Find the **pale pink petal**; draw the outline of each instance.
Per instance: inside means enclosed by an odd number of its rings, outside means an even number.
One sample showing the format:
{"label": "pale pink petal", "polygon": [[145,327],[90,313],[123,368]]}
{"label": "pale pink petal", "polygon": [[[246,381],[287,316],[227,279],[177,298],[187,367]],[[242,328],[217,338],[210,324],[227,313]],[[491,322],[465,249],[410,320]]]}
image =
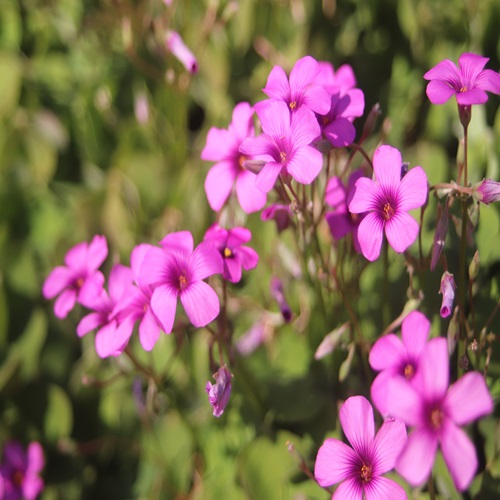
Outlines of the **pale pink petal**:
{"label": "pale pink petal", "polygon": [[404,252],[417,238],[419,230],[419,225],[407,212],[398,212],[385,223],[385,233],[390,246],[398,253]]}
{"label": "pale pink petal", "polygon": [[28,463],[27,472],[33,473],[37,473],[41,471],[44,467],[45,463],[44,455],[42,446],[37,442],[31,442],[28,446],[27,453],[27,457]]}
{"label": "pale pink petal", "polygon": [[387,390],[389,381],[396,377],[402,376],[393,369],[386,369],[379,373],[371,384],[370,391],[371,400],[379,412],[383,416],[392,416],[389,410],[391,407],[391,400],[388,401],[388,390]]}
{"label": "pale pink petal", "polygon": [[337,68],[335,74],[335,78],[337,82],[341,89],[347,90],[352,88],[356,86],[356,80],[354,72],[351,66],[347,64],[344,64]]}
{"label": "pale pink petal", "polygon": [[72,247],[66,254],[64,261],[67,266],[73,269],[77,269],[81,270],[86,268],[86,264],[88,257],[88,252],[89,244],[86,242],[82,242]]}
{"label": "pale pink petal", "polygon": [[77,326],[77,336],[81,337],[102,325],[106,322],[106,318],[100,313],[94,312],[96,313],[91,313],[83,317],[80,321]]}
{"label": "pale pink petal", "polygon": [[193,250],[194,243],[192,234],[188,231],[179,231],[168,234],[158,243],[168,252],[177,252],[183,254],[190,254]]}
{"label": "pale pink petal", "polygon": [[332,500],[363,500],[363,489],[359,483],[358,478],[352,477],[342,482],[337,488],[332,496]]}
{"label": "pale pink petal", "polygon": [[426,93],[431,103],[438,105],[447,102],[452,96],[456,94],[457,90],[444,81],[438,80],[433,80],[428,83],[426,90]]}
{"label": "pale pink petal", "polygon": [[206,325],[215,319],[219,313],[220,308],[219,299],[215,291],[205,282],[199,281],[192,284],[180,293],[180,298],[189,319],[195,327],[201,327]]}
{"label": "pale pink petal", "polygon": [[239,173],[236,182],[236,190],[238,201],[244,212],[248,214],[261,210],[266,205],[267,199],[267,195],[256,187],[256,176],[254,173],[244,170]]}
{"label": "pale pink petal", "polygon": [[191,257],[189,266],[191,271],[191,276],[194,281],[202,280],[214,274],[221,274],[223,267],[223,261],[219,252],[210,241],[203,241],[195,249]]}
{"label": "pale pink petal", "polygon": [[462,77],[462,83],[471,88],[474,84],[476,79],[482,71],[489,59],[473,53],[464,53],[460,55],[458,61],[458,65],[461,77]]}
{"label": "pale pink petal", "polygon": [[399,150],[391,146],[383,145],[375,150],[373,157],[373,166],[376,179],[381,187],[393,190],[399,186],[401,178],[401,173],[402,159]]}
{"label": "pale pink petal", "polygon": [[171,333],[174,322],[176,310],[178,293],[176,289],[167,285],[161,285],[155,289],[151,299],[151,308],[159,322],[164,332],[168,334]]}
{"label": "pale pink petal", "polygon": [[206,144],[201,153],[201,159],[209,161],[218,161],[227,159],[231,156],[235,141],[231,132],[225,129],[220,129],[212,126],[207,135]]}
{"label": "pale pink petal", "polygon": [[[257,113],[261,123],[263,132],[273,138],[275,141],[283,137],[288,137],[290,129],[290,113],[287,105],[282,101],[272,101],[269,105],[261,108],[257,108]],[[244,143],[249,141],[251,139],[247,139]],[[242,151],[241,146],[239,151]]]}
{"label": "pale pink petal", "polygon": [[396,377],[388,377],[387,381],[385,385],[386,389],[386,402],[389,415],[400,419],[408,425],[413,426],[422,424],[423,404],[422,397],[407,379],[398,376]]}
{"label": "pale pink petal", "polygon": [[379,206],[379,199],[383,194],[379,185],[372,180],[365,177],[361,177],[356,182],[353,191],[352,198],[348,204],[349,212],[358,214],[373,210],[377,210]]}
{"label": "pale pink petal", "polygon": [[405,424],[399,419],[390,418],[385,420],[377,433],[373,446],[373,455],[375,460],[373,473],[377,476],[384,474],[394,468],[397,459],[407,441],[407,436]]}
{"label": "pale pink petal", "polygon": [[309,184],[317,177],[323,166],[323,155],[317,150],[309,146],[305,146],[295,150],[291,159],[287,163],[287,169],[290,174],[298,183]]}
{"label": "pale pink petal", "polygon": [[458,491],[463,491],[469,486],[476,472],[478,463],[475,448],[465,432],[450,421],[447,421],[441,433],[440,439],[440,443],[442,454],[455,485]]}
{"label": "pale pink petal", "polygon": [[75,274],[73,270],[67,267],[63,266],[57,266],[50,272],[43,285],[42,291],[44,298],[51,299],[57,295],[65,288],[69,286],[73,281],[75,277]]}
{"label": "pale pink petal", "polygon": [[261,172],[257,175],[256,180],[256,187],[263,192],[266,193],[273,189],[277,179],[281,172],[282,168],[282,164],[274,161],[269,161],[264,167]]}
{"label": "pale pink petal", "polygon": [[117,323],[113,320],[105,325],[97,331],[95,339],[95,345],[96,351],[100,358],[105,358],[111,356],[115,352],[116,348],[116,341],[115,336],[117,328]]}
{"label": "pale pink petal", "polygon": [[363,454],[365,450],[370,449],[375,435],[373,410],[367,399],[362,396],[355,396],[347,399],[340,409],[339,417],[344,433],[352,446],[358,453]]}
{"label": "pale pink petal", "polygon": [[268,97],[285,101],[288,101],[290,97],[290,88],[287,76],[284,70],[279,66],[274,66],[269,75],[267,80],[266,87],[262,90]]}
{"label": "pale pink petal", "polygon": [[290,130],[290,140],[294,150],[302,146],[307,146],[319,136],[321,132],[321,130],[315,115],[311,111],[304,107],[300,107],[292,116]]}
{"label": "pale pink petal", "polygon": [[131,267],[135,281],[137,282],[140,275],[140,270],[145,257],[149,250],[154,247],[148,244],[139,244],[132,250],[130,259]]}
{"label": "pale pink petal", "polygon": [[493,411],[493,401],[483,376],[477,372],[469,372],[460,377],[449,389],[445,401],[446,412],[449,416],[456,424],[461,425],[469,423],[476,419]]}
{"label": "pale pink petal", "polygon": [[153,313],[149,307],[139,325],[139,339],[143,349],[147,351],[151,351],[155,345],[160,335],[160,327]]}
{"label": "pale pink petal", "polygon": [[246,138],[253,135],[254,131],[253,122],[254,111],[251,105],[247,102],[240,102],[234,107],[230,129],[236,136],[240,142]]}
{"label": "pale pink petal", "polygon": [[393,334],[388,334],[378,339],[372,347],[369,354],[369,361],[371,368],[378,371],[390,368],[396,369],[406,357],[406,351],[404,346],[399,337]]}
{"label": "pale pink petal", "polygon": [[66,318],[69,313],[73,308],[76,302],[77,292],[73,289],[68,289],[63,291],[56,301],[54,305],[54,312],[56,317],[60,319]]}
{"label": "pale pink petal", "polygon": [[206,195],[210,206],[214,211],[219,211],[222,207],[230,195],[237,175],[237,171],[233,163],[229,161],[221,161],[213,166],[209,171],[205,180],[204,186]]}
{"label": "pale pink petal", "polygon": [[405,490],[399,484],[394,481],[384,477],[376,476],[378,477],[372,477],[370,481],[364,486],[364,490],[365,500],[407,500],[407,496]]}
{"label": "pale pink petal", "polygon": [[[383,234],[383,223],[378,214],[373,212],[368,214],[361,222],[358,228],[358,238],[360,247],[363,254],[369,261],[375,261],[379,257],[382,244]],[[358,182],[364,180],[359,178]]]}
{"label": "pale pink petal", "polygon": [[400,182],[398,190],[398,210],[405,212],[422,206],[426,202],[428,191],[428,186],[427,177],[424,171],[421,167],[417,166],[409,170]]}
{"label": "pale pink petal", "polygon": [[242,272],[242,268],[241,264],[238,260],[234,259],[224,259],[224,272],[223,274],[224,278],[228,280],[233,283],[237,283],[241,280]]}
{"label": "pale pink petal", "polygon": [[409,434],[407,444],[397,459],[396,470],[404,479],[414,487],[422,485],[428,478],[431,472],[434,462],[438,444],[438,440],[436,435],[423,429],[416,429]]}
{"label": "pale pink petal", "polygon": [[132,284],[133,278],[132,270],[128,267],[120,264],[115,264],[112,269],[109,276],[108,285],[109,295],[114,302],[118,302],[123,295],[124,291]]}
{"label": "pale pink petal", "polygon": [[403,343],[407,351],[415,356],[419,356],[426,344],[429,335],[430,327],[430,322],[424,315],[418,311],[411,311],[402,322],[402,337]]}
{"label": "pale pink petal", "polygon": [[354,450],[341,441],[331,438],[327,438],[319,449],[316,459],[314,471],[315,478],[322,487],[328,487],[345,480],[352,474],[356,467],[359,458]]}
{"label": "pale pink petal", "polygon": [[138,283],[143,286],[151,284],[152,286],[162,282],[169,268],[170,262],[170,258],[163,249],[156,247],[151,247],[144,257],[140,268],[139,279]]}
{"label": "pale pink petal", "polygon": [[477,88],[482,90],[491,92],[496,94],[500,94],[500,74],[495,71],[487,69],[488,70],[483,70],[476,80],[475,84]]}
{"label": "pale pink petal", "polygon": [[88,250],[88,254],[86,264],[87,269],[92,270],[97,270],[105,260],[108,254],[108,249],[107,242],[105,237],[100,235],[95,235],[89,245]]}
{"label": "pale pink petal", "polygon": [[449,361],[447,339],[442,337],[431,339],[426,345],[420,357],[419,367],[419,371],[416,376],[422,381],[424,389],[423,393],[429,401],[442,399],[445,395],[448,389],[449,381]]}
{"label": "pale pink petal", "polygon": [[254,269],[257,265],[259,260],[259,256],[257,252],[253,249],[249,247],[240,247],[237,253],[242,265],[245,270],[249,270]]}

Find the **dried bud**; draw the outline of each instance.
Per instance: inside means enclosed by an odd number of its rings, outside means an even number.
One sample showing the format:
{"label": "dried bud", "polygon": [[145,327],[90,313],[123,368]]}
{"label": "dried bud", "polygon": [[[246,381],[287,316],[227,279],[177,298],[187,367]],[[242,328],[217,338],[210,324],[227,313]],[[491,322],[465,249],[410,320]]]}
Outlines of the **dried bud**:
{"label": "dried bud", "polygon": [[453,302],[455,294],[456,286],[453,276],[454,275],[446,271],[442,275],[440,288],[439,293],[443,295],[442,301],[442,305],[440,310],[440,314],[442,318],[446,318],[451,314],[453,307]]}
{"label": "dried bud", "polygon": [[468,349],[474,352],[478,351],[479,347],[479,344],[475,338],[469,345]]}

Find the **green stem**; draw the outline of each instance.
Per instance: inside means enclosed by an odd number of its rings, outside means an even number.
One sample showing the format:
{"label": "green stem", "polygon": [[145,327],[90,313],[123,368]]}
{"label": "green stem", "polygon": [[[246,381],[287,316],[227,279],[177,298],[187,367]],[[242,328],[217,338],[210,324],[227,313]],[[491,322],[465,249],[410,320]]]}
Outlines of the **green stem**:
{"label": "green stem", "polygon": [[390,321],[391,315],[389,295],[390,294],[389,285],[389,270],[388,247],[388,243],[384,239],[382,253],[383,251],[383,284],[382,295],[383,299],[382,310],[382,318],[383,326],[388,325]]}

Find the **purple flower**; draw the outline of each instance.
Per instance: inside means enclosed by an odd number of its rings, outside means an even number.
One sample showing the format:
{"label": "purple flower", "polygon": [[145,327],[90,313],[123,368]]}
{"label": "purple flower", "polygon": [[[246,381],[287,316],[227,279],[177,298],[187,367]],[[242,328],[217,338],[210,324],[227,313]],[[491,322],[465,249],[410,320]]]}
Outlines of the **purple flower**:
{"label": "purple flower", "polygon": [[401,169],[402,161],[400,152],[395,148],[385,145],[378,148],[374,154],[373,163],[376,181],[363,177],[357,180],[353,197],[349,204],[349,212],[357,214],[365,212],[369,212],[361,222],[358,229],[358,238],[362,253],[368,260],[373,261],[379,257],[384,230],[390,246],[398,253],[404,252],[415,240],[419,231],[419,227],[417,223],[406,211],[420,207],[426,202],[428,189],[426,173],[418,166],[412,169],[401,179]]}
{"label": "purple flower", "polygon": [[419,384],[413,384],[401,377],[394,377],[387,383],[387,396],[388,410],[391,415],[401,419],[409,426],[414,428],[409,436],[407,444],[398,457],[396,469],[413,487],[423,484],[431,472],[438,446],[440,446],[442,454],[457,490],[462,491],[468,487],[474,477],[478,463],[474,446],[460,426],[468,423],[493,411],[493,402],[483,377],[477,372],[466,373],[456,383],[449,387],[449,361],[447,341],[445,338],[436,338],[429,341],[420,356],[419,375]]}
{"label": "purple flower", "polygon": [[223,278],[233,283],[240,282],[242,274],[242,269],[251,270],[257,266],[259,258],[257,252],[253,249],[242,244],[251,240],[251,233],[247,228],[238,227],[227,230],[222,228],[218,224],[214,224],[209,228],[205,234],[204,240],[212,243],[222,256],[223,262],[223,270],[222,274]]}
{"label": "purple flower", "polygon": [[314,114],[305,108],[300,108],[291,115],[285,103],[280,101],[273,101],[268,106],[260,108],[257,113],[261,122],[264,133],[255,138],[247,138],[240,147],[240,152],[249,155],[261,155],[266,162],[256,179],[256,187],[265,192],[271,191],[280,173],[289,173],[298,183],[309,184],[316,178],[322,168],[323,160],[322,153],[310,146],[311,142],[319,135],[320,129]]}
{"label": "purple flower", "polygon": [[176,31],[168,30],[166,36],[166,46],[169,51],[181,62],[188,72],[194,74],[198,72],[198,65],[197,61],[195,57],[191,51],[185,44],[180,35]]}
{"label": "purple flower", "polygon": [[292,220],[292,212],[289,205],[279,204],[272,204],[263,210],[261,214],[261,220],[265,221],[274,219],[275,220],[278,232],[279,233],[287,228],[291,224]]}
{"label": "purple flower", "polygon": [[339,416],[343,431],[352,447],[339,440],[332,438],[327,439],[320,448],[317,455],[314,472],[315,477],[321,487],[328,487],[340,482],[331,499],[345,500],[378,499],[389,499],[393,500],[406,499],[406,494],[402,487],[393,481],[381,476],[394,467],[397,457],[406,442],[406,431],[403,422],[395,419],[386,419],[376,435],[372,405],[362,396],[355,396],[347,399],[341,408]]}
{"label": "purple flower", "polygon": [[207,382],[205,389],[208,395],[209,402],[213,408],[213,416],[220,417],[224,411],[229,399],[231,392],[231,374],[225,365],[212,375],[216,382],[213,386],[210,382]]}
{"label": "purple flower", "polygon": [[478,199],[483,203],[488,205],[490,203],[500,201],[500,183],[489,179],[484,179],[476,188],[476,193],[479,193]]}
{"label": "purple flower", "polygon": [[109,295],[103,288],[99,295],[85,298],[81,304],[94,311],[83,317],[77,326],[77,333],[80,338],[92,330],[98,328],[95,339],[96,352],[101,358],[120,355],[125,348],[133,331],[134,321],[127,316],[119,319],[114,312],[116,306],[120,303],[125,291],[132,284],[132,269],[117,263],[111,270],[109,278]]}
{"label": "purple flower", "polygon": [[107,243],[105,237],[96,234],[90,244],[83,242],[71,248],[65,256],[65,266],[58,266],[54,268],[46,279],[43,286],[43,294],[46,299],[51,299],[57,295],[59,296],[55,303],[54,308],[55,315],[60,319],[64,319],[74,307],[75,303],[95,296],[99,294],[104,282],[104,277],[98,269],[106,258],[108,251]]}
{"label": "purple flower", "polygon": [[11,441],[6,443],[3,453],[3,460],[0,466],[0,498],[7,500],[16,500],[20,499],[33,500],[37,497],[44,487],[44,483],[39,474],[43,468],[45,463],[42,446],[37,442],[32,442],[29,444],[26,452],[18,442]]}
{"label": "purple flower", "polygon": [[472,53],[463,53],[458,60],[458,67],[451,61],[447,59],[443,60],[425,74],[424,79],[429,80],[426,91],[430,101],[434,104],[443,104],[455,94],[457,102],[460,106],[469,106],[475,104],[481,104],[487,101],[487,91],[500,95],[500,74],[492,70],[483,69],[489,59]]}
{"label": "purple flower", "polygon": [[359,254],[361,251],[358,238],[358,229],[360,222],[364,219],[364,214],[354,214],[348,211],[348,205],[354,194],[354,187],[357,180],[363,176],[362,170],[358,169],[349,176],[347,189],[338,177],[333,177],[329,179],[325,195],[325,202],[335,209],[325,214],[325,218],[328,224],[333,237],[336,241],[343,238],[348,234],[352,232],[354,248]]}
{"label": "purple flower", "polygon": [[245,213],[251,213],[261,209],[266,203],[267,195],[255,187],[256,175],[245,168],[244,164],[250,157],[239,152],[240,145],[246,138],[254,136],[253,118],[254,112],[250,104],[243,102],[235,106],[232,117],[232,121],[227,130],[213,127],[209,130],[205,146],[201,154],[202,160],[214,161],[218,162],[208,172],[205,182],[205,190],[211,208],[215,211],[219,211],[227,200],[236,183],[236,194],[240,205]]}
{"label": "purple flower", "polygon": [[215,291],[202,280],[214,274],[222,273],[223,263],[219,252],[208,242],[202,242],[193,251],[193,239],[191,233],[187,231],[182,231],[169,234],[159,243],[163,248],[152,247],[147,253],[143,260],[140,271],[140,278],[143,285],[152,285],[154,289],[151,299],[151,308],[156,318],[162,326],[164,333],[171,333],[175,317],[178,297],[181,302],[191,323],[196,327],[201,327],[207,325],[219,314],[220,306],[218,297]]}
{"label": "purple flower", "polygon": [[442,294],[442,305],[440,310],[440,314],[443,319],[450,316],[453,309],[453,303],[455,294],[456,286],[453,275],[447,271],[445,271],[442,276],[441,281],[439,293]]}
{"label": "purple flower", "polygon": [[263,107],[267,106],[274,100],[283,101],[291,112],[295,112],[303,107],[320,114],[324,114],[328,112],[330,105],[330,99],[328,93],[322,85],[315,80],[320,71],[320,67],[317,61],[310,56],[305,56],[297,61],[290,74],[289,81],[284,70],[279,66],[275,66],[270,73],[266,85],[262,91],[272,99],[264,101],[255,105],[257,112]]}
{"label": "purple flower", "polygon": [[393,334],[389,334],[378,339],[370,350],[369,361],[373,370],[380,371],[371,386],[371,399],[382,415],[388,415],[387,404],[387,382],[394,377],[402,377],[414,384],[418,380],[416,376],[419,371],[420,360],[422,352],[427,342],[430,328],[430,322],[423,314],[417,311],[412,311],[403,319],[401,338]]}

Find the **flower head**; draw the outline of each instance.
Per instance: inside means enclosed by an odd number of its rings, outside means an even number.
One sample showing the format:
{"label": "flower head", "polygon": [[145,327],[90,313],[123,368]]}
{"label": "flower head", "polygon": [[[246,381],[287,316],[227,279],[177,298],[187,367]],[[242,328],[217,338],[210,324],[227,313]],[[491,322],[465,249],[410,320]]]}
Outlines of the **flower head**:
{"label": "flower head", "polygon": [[427,95],[433,104],[443,104],[455,95],[458,105],[463,106],[469,106],[475,104],[481,104],[487,101],[487,91],[500,95],[500,74],[492,70],[483,69],[489,59],[472,53],[463,53],[458,60],[458,67],[451,61],[447,59],[443,60],[425,74],[424,78],[430,81],[426,88]]}
{"label": "flower head", "polygon": [[205,389],[208,395],[209,402],[213,408],[213,416],[220,417],[224,411],[229,399],[231,392],[231,378],[232,376],[226,366],[222,366],[213,376],[216,382],[213,386],[210,382],[207,382]]}
{"label": "flower head", "polygon": [[369,212],[359,225],[358,232],[359,243],[363,254],[368,260],[373,261],[379,257],[384,232],[392,248],[399,253],[404,252],[415,240],[419,231],[419,227],[417,223],[406,211],[420,207],[426,202],[428,189],[426,174],[422,168],[418,166],[412,169],[401,179],[401,171],[402,161],[400,151],[390,146],[381,146],[374,152],[373,163],[376,181],[363,177],[356,181],[354,195],[349,204],[349,211],[355,214]]}
{"label": "flower head", "polygon": [[198,64],[196,58],[191,51],[185,44],[179,33],[169,30],[166,35],[166,46],[169,51],[182,63],[186,70],[193,74],[198,72]]}
{"label": "flower head", "polygon": [[445,271],[442,276],[441,281],[439,293],[442,294],[442,305],[440,310],[440,314],[443,319],[450,316],[453,309],[453,303],[455,294],[456,286],[453,275],[447,271]]}
{"label": "flower head", "polygon": [[500,201],[500,183],[489,179],[484,179],[476,188],[476,195],[477,199],[483,203],[488,205],[490,203]]}
{"label": "flower head", "polygon": [[345,499],[352,500],[366,498],[406,499],[406,494],[402,487],[393,481],[381,476],[394,467],[398,455],[406,443],[406,430],[402,421],[395,419],[386,419],[375,437],[375,428],[373,410],[369,402],[362,396],[355,396],[346,400],[340,410],[339,418],[345,435],[352,447],[339,440],[332,438],[327,439],[320,448],[317,455],[314,472],[315,477],[321,487],[328,487],[341,482],[331,499]]}
{"label": "flower head", "polygon": [[70,249],[65,256],[65,266],[58,266],[54,268],[46,279],[43,286],[43,295],[47,300],[59,295],[54,305],[55,316],[63,320],[74,307],[75,303],[99,295],[104,282],[104,276],[98,269],[106,258],[108,251],[106,239],[102,236],[95,235],[90,244],[84,242],[80,243]]}
{"label": "flower head", "polygon": [[248,137],[254,137],[253,121],[254,111],[250,104],[243,102],[235,106],[232,116],[232,121],[228,129],[211,128],[207,136],[206,144],[201,154],[201,159],[218,162],[208,172],[205,182],[205,191],[212,210],[219,211],[227,200],[235,186],[238,201],[244,212],[251,213],[263,208],[266,203],[267,198],[265,193],[255,187],[256,174],[244,167],[245,162],[252,156],[240,153],[239,148],[242,142]]}
{"label": "flower head", "polygon": [[18,442],[11,441],[6,444],[3,451],[3,460],[0,466],[0,498],[8,500],[33,500],[37,497],[44,487],[44,483],[39,474],[43,468],[45,463],[42,446],[37,442],[31,442],[28,447],[26,452]]}

